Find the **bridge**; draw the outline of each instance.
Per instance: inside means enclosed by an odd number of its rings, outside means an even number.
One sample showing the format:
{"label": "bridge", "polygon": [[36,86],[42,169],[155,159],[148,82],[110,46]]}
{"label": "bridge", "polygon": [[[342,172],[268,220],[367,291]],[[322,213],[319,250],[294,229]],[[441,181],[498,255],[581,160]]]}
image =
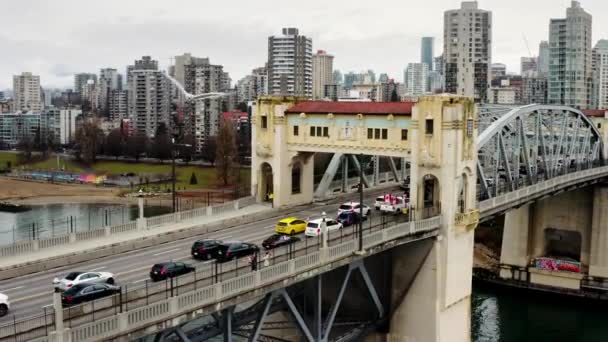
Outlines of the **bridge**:
{"label": "bridge", "polygon": [[[239,261],[232,264],[202,263],[195,273],[145,287],[129,284],[119,295],[67,309],[61,307],[59,294],[54,294],[54,313],[30,326],[13,326],[14,335],[0,330],[0,340],[62,341],[137,340],[201,341],[221,337],[225,342],[245,338],[251,341],[357,341],[366,340],[470,341],[470,302],[473,261],[474,228],[478,225],[504,219],[500,276],[508,280],[523,281],[537,286],[581,290],[591,281],[601,284],[608,278],[607,221],[608,189],[601,184],[608,174],[604,136],[593,121],[573,108],[545,106],[477,108],[469,99],[448,95],[425,97],[415,104],[345,104],[308,102],[292,97],[272,97],[259,99],[253,122],[252,194],[262,203],[271,192],[274,209],[306,216],[335,209],[339,202],[313,203],[314,153],[336,153],[324,180],[331,183],[339,164],[350,159],[362,173],[361,154],[401,159],[409,165],[411,213],[390,217],[375,214],[364,224],[332,232],[322,238],[302,240],[292,247],[277,251],[269,265],[260,264],[256,270]],[[532,259],[556,254],[570,257],[585,266],[582,272],[563,272],[528,266]],[[257,241],[273,229],[252,223],[238,228],[229,228],[221,236]],[[369,204],[379,192],[366,191],[364,202]]]}

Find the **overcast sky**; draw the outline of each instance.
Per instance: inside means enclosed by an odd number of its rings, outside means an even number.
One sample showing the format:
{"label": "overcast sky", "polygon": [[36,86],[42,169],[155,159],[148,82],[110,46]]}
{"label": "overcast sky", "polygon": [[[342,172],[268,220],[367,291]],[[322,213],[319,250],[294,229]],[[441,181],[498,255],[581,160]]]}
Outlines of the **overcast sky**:
{"label": "overcast sky", "polygon": [[[165,70],[173,56],[186,52],[202,57],[209,57],[212,63],[222,64],[234,82],[265,62],[267,58],[267,36],[280,33],[282,27],[298,27],[301,33],[313,38],[313,50],[324,49],[335,56],[334,68],[343,71],[373,69],[377,74],[385,72],[400,82],[407,62],[418,62],[420,57],[420,37],[436,36],[435,55],[442,54],[443,11],[460,7],[459,0],[384,0],[380,1],[340,0],[306,0],[302,1],[268,0],[240,0],[222,1],[200,0],[113,0],[93,1],[71,0],[19,0],[4,4],[0,13],[0,89],[12,87],[12,76],[26,70],[40,75],[42,87],[72,87],[74,72],[98,72],[101,67],[115,67],[123,74],[126,66],[142,55],[151,55]],[[479,7],[493,12],[493,61],[506,63],[510,71],[519,72],[519,57],[529,55],[523,36],[527,38],[533,55],[537,55],[539,41],[548,39],[549,18],[564,17],[571,0],[479,0]],[[608,20],[599,20],[608,14],[608,0],[581,0],[582,6],[594,16],[593,41],[608,37]]]}

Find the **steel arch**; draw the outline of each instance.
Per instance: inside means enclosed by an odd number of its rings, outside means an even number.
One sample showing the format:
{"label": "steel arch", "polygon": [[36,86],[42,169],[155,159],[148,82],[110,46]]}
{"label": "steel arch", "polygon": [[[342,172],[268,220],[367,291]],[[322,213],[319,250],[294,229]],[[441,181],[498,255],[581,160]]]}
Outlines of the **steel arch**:
{"label": "steel arch", "polygon": [[528,186],[561,175],[594,167],[603,164],[603,140],[599,131],[581,111],[570,107],[546,105],[528,105],[514,108],[490,106],[480,108],[480,126],[485,129],[478,135],[478,199],[483,200],[513,191],[523,186]]}

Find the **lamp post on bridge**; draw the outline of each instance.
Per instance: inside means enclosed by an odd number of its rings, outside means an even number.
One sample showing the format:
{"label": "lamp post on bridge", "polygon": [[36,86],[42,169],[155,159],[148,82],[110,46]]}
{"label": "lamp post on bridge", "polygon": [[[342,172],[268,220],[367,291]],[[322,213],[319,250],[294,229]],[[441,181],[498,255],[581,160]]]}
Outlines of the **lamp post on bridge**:
{"label": "lamp post on bridge", "polygon": [[360,176],[359,189],[360,201],[359,206],[360,204],[359,215],[360,215],[359,220],[359,229],[358,233],[359,245],[358,254],[364,254],[365,252],[363,246],[363,199],[364,175],[364,170],[370,166],[373,161],[373,159],[364,166],[363,161],[363,154],[360,154],[359,157]]}

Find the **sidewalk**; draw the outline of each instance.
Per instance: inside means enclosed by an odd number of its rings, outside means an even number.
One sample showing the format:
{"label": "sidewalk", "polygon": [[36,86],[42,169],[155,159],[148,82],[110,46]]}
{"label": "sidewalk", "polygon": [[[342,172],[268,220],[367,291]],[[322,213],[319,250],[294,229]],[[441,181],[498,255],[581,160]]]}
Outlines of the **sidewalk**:
{"label": "sidewalk", "polygon": [[[255,204],[243,208],[211,216],[205,216],[190,220],[165,225],[140,231],[137,230],[84,241],[80,241],[56,248],[47,248],[23,255],[9,256],[0,258],[0,271],[59,258],[105,249],[131,242],[146,240],[150,242],[155,239],[173,233],[184,231],[201,230],[195,235],[209,232],[211,227],[230,219],[249,218],[256,214],[272,212],[273,210],[265,205]],[[207,230],[202,230],[203,226],[207,226]]]}

